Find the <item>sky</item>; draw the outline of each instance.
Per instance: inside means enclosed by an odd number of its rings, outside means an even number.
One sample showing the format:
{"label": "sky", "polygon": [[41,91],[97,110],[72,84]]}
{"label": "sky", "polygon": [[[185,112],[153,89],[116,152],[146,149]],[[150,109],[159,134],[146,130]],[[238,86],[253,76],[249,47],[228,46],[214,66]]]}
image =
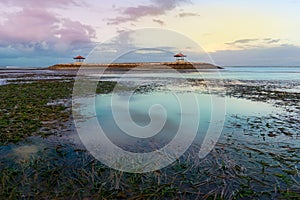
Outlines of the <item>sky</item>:
{"label": "sky", "polygon": [[[215,64],[222,66],[300,66],[300,14],[299,10],[300,0],[278,0],[274,1],[268,0],[182,0],[124,0],[120,1],[114,0],[49,0],[45,1],[27,0],[0,0],[0,66],[22,66],[26,67],[33,66],[41,67],[53,65],[59,63],[68,63],[73,62],[73,57],[78,55],[87,56],[97,46],[102,45],[104,53],[112,52],[112,48],[107,48],[110,44],[115,47],[116,43],[124,45],[135,45],[128,31],[134,31],[146,28],[155,28],[160,30],[173,31],[189,39],[199,45],[203,51],[207,53]],[[177,49],[188,55],[192,55],[188,48]],[[135,61],[133,57],[143,54],[136,54],[128,57],[128,62]],[[152,61],[150,55],[139,58],[147,61]],[[145,40],[150,37],[140,36]],[[153,35],[153,38],[161,36]]]}

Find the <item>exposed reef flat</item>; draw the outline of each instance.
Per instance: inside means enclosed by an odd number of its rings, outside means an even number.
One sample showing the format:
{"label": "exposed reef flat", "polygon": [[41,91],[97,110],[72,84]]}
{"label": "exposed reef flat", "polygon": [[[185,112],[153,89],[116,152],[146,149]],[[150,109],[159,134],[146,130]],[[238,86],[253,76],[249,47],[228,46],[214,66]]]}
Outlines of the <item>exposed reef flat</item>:
{"label": "exposed reef flat", "polygon": [[[297,89],[300,85],[298,80],[240,80],[230,79],[224,80],[225,94],[220,90],[206,87],[208,82],[200,77],[196,79],[174,79],[158,81],[161,77],[152,77],[152,82],[146,82],[136,89],[134,94],[146,96],[142,98],[131,98],[134,102],[150,96],[154,92],[168,93],[169,88],[179,92],[193,92],[199,94],[211,93],[217,95],[225,95],[229,103],[233,99],[243,104],[229,104],[237,113],[226,113],[226,119],[222,133],[213,151],[204,159],[200,159],[198,155],[200,145],[193,144],[180,158],[170,165],[160,170],[142,174],[121,172],[110,168],[94,158],[81,143],[72,116],[72,97],[74,81],[76,70],[10,70],[0,70],[0,79],[7,81],[0,88],[0,181],[0,199],[143,199],[147,198],[158,199],[300,199],[300,178],[299,173],[300,147],[299,138],[300,108],[299,104],[300,94]],[[127,144],[131,151],[149,152],[147,144],[153,144],[153,148],[158,148],[155,136],[149,140]],[[96,94],[105,98],[113,92],[116,82],[104,81],[99,82],[95,91]],[[277,106],[263,115],[265,107]],[[121,87],[121,91],[129,91],[130,87]],[[255,113],[256,108],[251,105],[259,105],[258,112],[263,114]],[[145,80],[131,80],[143,83]],[[244,110],[250,113],[244,116]],[[117,74],[115,80],[122,76]]]}
{"label": "exposed reef flat", "polygon": [[124,69],[140,68],[143,69],[166,69],[170,68],[177,69],[222,69],[224,68],[208,63],[204,63],[176,62],[158,62],[156,63],[121,63],[101,64],[81,63],[58,64],[48,67],[48,69],[55,70],[69,70],[67,69],[74,70],[81,68],[79,67],[92,68],[90,69],[101,67],[105,68]]}

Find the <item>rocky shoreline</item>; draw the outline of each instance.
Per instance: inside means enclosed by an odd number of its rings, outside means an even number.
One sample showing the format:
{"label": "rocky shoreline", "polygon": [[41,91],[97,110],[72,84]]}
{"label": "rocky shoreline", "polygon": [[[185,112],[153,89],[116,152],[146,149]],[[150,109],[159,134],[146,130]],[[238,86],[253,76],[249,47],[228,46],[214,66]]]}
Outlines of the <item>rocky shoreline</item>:
{"label": "rocky shoreline", "polygon": [[134,68],[143,69],[170,69],[168,68],[177,69],[223,69],[222,67],[218,66],[208,63],[202,63],[178,62],[166,62],[148,63],[144,62],[146,63],[119,63],[103,64],[81,63],[77,63],[57,64],[49,67],[46,69],[55,70],[76,70],[82,67],[86,69],[90,69],[89,68],[93,69],[101,67],[102,68],[123,69],[130,69]]}

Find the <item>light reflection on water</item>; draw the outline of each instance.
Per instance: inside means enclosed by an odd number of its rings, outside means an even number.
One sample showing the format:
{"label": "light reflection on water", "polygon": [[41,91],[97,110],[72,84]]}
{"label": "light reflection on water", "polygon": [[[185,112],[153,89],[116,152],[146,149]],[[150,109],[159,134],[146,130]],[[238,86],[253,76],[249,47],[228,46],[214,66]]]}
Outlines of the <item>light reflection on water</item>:
{"label": "light reflection on water", "polygon": [[[159,133],[152,137],[148,138],[136,138],[128,135],[119,128],[114,119],[111,107],[111,95],[99,95],[96,99],[96,110],[98,121],[108,138],[115,144],[122,147],[125,150],[136,152],[149,152],[161,148],[170,142],[177,132],[182,117],[188,117],[190,123],[184,124],[186,132],[186,137],[189,137],[189,127],[196,123],[192,120],[196,119],[195,113],[187,113],[180,111],[180,104],[172,93],[155,91],[144,94],[135,93],[130,100],[129,106],[131,116],[135,123],[140,126],[145,126],[150,123],[149,113],[148,113],[151,106],[157,104],[162,105],[167,114],[166,119],[166,123]],[[227,98],[226,104],[226,118],[233,115],[246,116],[262,116],[270,114],[275,111],[279,113],[279,109],[270,104],[259,102],[254,102],[249,100],[233,98]],[[196,96],[198,101],[200,114],[199,128],[197,134],[195,142],[199,145],[202,141],[211,122],[212,110],[212,106],[218,107],[220,105],[212,105],[211,100],[213,98],[225,98],[215,95],[197,93]],[[121,108],[125,107],[128,102],[122,98],[122,94],[120,94],[117,103],[113,105],[118,107],[118,114],[123,116],[122,112],[126,112]],[[127,118],[123,118],[125,124],[131,121]]]}

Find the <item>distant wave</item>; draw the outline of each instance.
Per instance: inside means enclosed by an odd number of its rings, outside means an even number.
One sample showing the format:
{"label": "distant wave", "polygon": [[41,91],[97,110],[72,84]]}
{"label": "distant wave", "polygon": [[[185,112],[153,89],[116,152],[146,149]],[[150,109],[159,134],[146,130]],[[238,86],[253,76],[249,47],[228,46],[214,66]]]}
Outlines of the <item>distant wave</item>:
{"label": "distant wave", "polygon": [[27,70],[42,69],[39,67],[31,67],[17,66],[0,66],[0,70],[5,70],[9,69],[18,70]]}
{"label": "distant wave", "polygon": [[3,85],[7,84],[7,83],[6,79],[0,79],[0,86]]}

